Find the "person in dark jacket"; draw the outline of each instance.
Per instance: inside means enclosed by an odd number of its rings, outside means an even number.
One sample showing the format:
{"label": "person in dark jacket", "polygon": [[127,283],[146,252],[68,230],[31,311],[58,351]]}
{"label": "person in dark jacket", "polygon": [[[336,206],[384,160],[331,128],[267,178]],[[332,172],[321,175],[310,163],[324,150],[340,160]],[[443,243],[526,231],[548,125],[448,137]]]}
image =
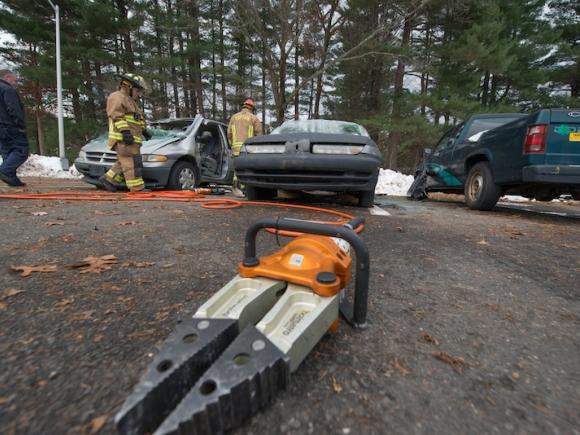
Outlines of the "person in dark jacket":
{"label": "person in dark jacket", "polygon": [[18,187],[26,185],[16,176],[16,170],[27,160],[29,153],[29,145],[26,134],[25,127],[24,108],[22,103],[16,90],[17,78],[16,74],[9,70],[0,70],[0,154],[2,158],[2,163],[0,166],[0,180],[11,186]]}

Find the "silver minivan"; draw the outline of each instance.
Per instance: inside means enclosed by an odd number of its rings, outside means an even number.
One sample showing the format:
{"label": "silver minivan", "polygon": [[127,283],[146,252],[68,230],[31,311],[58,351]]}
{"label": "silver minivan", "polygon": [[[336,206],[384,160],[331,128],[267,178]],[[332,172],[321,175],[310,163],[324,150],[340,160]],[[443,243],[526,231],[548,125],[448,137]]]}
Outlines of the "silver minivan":
{"label": "silver minivan", "polygon": [[[228,185],[232,183],[234,173],[233,158],[227,138],[227,126],[220,122],[209,120],[198,115],[194,118],[183,118],[163,119],[148,123],[148,128],[152,134],[152,138],[144,142],[141,151],[143,159],[143,177],[147,188],[155,189],[188,190],[204,184],[212,183]],[[116,161],[116,152],[107,148],[107,132],[92,140],[83,147],[74,163],[86,182],[102,188],[99,179]]]}

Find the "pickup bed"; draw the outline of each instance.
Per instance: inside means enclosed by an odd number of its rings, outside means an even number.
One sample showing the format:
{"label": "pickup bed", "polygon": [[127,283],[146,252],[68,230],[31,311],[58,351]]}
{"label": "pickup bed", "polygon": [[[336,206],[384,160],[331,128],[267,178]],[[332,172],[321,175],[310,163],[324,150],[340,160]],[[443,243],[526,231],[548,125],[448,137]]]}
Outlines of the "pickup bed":
{"label": "pickup bed", "polygon": [[[516,194],[542,201],[552,200],[563,194],[571,194],[574,199],[580,199],[580,109],[544,109],[530,115],[515,114],[475,115],[447,132],[439,142],[433,152],[427,152],[424,163],[423,176],[425,180],[425,192],[439,191],[444,192],[464,193],[467,205],[472,209],[491,210],[503,194]],[[485,125],[492,128],[480,128]]]}

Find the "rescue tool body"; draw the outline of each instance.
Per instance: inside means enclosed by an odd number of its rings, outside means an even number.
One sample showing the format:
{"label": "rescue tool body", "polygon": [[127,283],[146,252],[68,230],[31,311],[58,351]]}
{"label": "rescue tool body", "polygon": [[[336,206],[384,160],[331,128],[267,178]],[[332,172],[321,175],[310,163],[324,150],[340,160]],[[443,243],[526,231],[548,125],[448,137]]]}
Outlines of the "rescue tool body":
{"label": "rescue tool body", "polygon": [[[369,273],[368,249],[354,230],[362,228],[365,219],[356,218],[341,227],[291,219],[264,219],[253,224],[246,233],[245,254],[237,275],[200,307],[192,317],[179,323],[117,414],[115,421],[120,434],[215,434],[230,431],[273,402],[277,395],[288,388],[290,376],[327,331],[336,329],[339,313],[354,327],[365,330]],[[264,229],[304,232],[274,254],[258,258],[256,252],[256,235]],[[351,278],[352,259],[350,249],[356,253],[356,277],[352,301],[345,291]]]}

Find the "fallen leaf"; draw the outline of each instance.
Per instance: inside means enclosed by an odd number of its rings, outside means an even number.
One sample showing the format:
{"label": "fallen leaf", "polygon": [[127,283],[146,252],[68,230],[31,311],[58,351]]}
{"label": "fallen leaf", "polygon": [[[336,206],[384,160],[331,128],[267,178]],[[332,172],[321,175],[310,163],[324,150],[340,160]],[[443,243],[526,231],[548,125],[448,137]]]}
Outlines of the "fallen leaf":
{"label": "fallen leaf", "polygon": [[482,239],[481,241],[477,242],[477,244],[482,245],[489,245],[489,241],[488,243],[487,241]]}
{"label": "fallen leaf", "polygon": [[141,261],[143,262],[135,261],[128,261],[123,263],[121,266],[124,267],[129,267],[144,268],[152,266],[156,264],[155,262],[151,262]]}
{"label": "fallen leaf", "polygon": [[394,369],[398,370],[399,371],[401,375],[405,376],[411,373],[411,371],[400,362],[398,358],[394,358],[390,363],[389,365]]}
{"label": "fallen leaf", "polygon": [[95,311],[96,310],[89,310],[74,314],[70,317],[71,322],[72,321],[79,321],[90,320],[94,319],[92,317]]}
{"label": "fallen leaf", "polygon": [[431,343],[437,345],[439,345],[439,341],[435,338],[426,332],[423,332],[422,335],[423,338],[426,342]]}
{"label": "fallen leaf", "polygon": [[94,337],[93,342],[98,343],[102,341],[105,337],[103,334],[99,334]]}
{"label": "fallen leaf", "polygon": [[73,264],[66,266],[67,268],[72,269],[78,269],[82,273],[100,273],[104,271],[112,269],[111,265],[118,263],[116,256],[112,255],[106,255],[104,256],[91,256],[84,258],[81,262]]}
{"label": "fallen leaf", "polygon": [[161,266],[161,267],[167,269],[165,268],[170,268],[174,266],[176,264],[174,263],[167,263],[162,265]]}
{"label": "fallen leaf", "polygon": [[32,215],[37,216],[43,216],[48,215],[48,213],[43,211],[39,211],[41,212],[32,212]]}
{"label": "fallen leaf", "polygon": [[138,338],[147,337],[155,334],[158,331],[155,329],[146,329],[146,330],[134,332],[134,333],[128,335],[129,338]]}
{"label": "fallen leaf", "polygon": [[109,216],[120,215],[120,213],[119,212],[109,211],[105,211],[98,210],[94,211],[94,214],[97,215]]}
{"label": "fallen leaf", "polygon": [[0,311],[3,311],[7,309],[7,304],[3,302],[0,302]]}
{"label": "fallen leaf", "polygon": [[14,288],[9,288],[5,290],[4,290],[2,294],[2,298],[6,298],[9,297],[14,296],[23,292],[24,292],[23,290],[19,290]]}
{"label": "fallen leaf", "polygon": [[341,385],[337,382],[334,376],[332,377],[333,389],[337,394],[340,394],[343,389]]}
{"label": "fallen leaf", "polygon": [[11,266],[12,271],[21,272],[21,277],[26,277],[30,275],[34,272],[45,273],[55,272],[57,269],[57,265],[51,265],[29,266],[24,265],[20,266]]}
{"label": "fallen leaf", "polygon": [[134,297],[126,296],[120,296],[116,299],[120,302],[123,303],[129,303],[133,301],[134,299]]}
{"label": "fallen leaf", "polygon": [[97,433],[103,428],[107,421],[108,417],[107,415],[103,415],[93,419],[86,427],[85,429],[85,433],[92,435]]}
{"label": "fallen leaf", "polygon": [[456,357],[449,354],[446,352],[440,351],[438,352],[433,352],[432,355],[435,358],[448,364],[452,366],[455,371],[460,374],[463,374],[463,369],[465,362],[463,357]]}
{"label": "fallen leaf", "polygon": [[0,397],[0,406],[3,405],[4,405],[10,401],[12,399],[9,397]]}
{"label": "fallen leaf", "polygon": [[63,226],[64,224],[63,222],[51,221],[49,222],[47,222],[43,225],[48,226]]}
{"label": "fallen leaf", "polygon": [[123,226],[131,225],[135,225],[138,223],[134,221],[124,221],[119,223],[118,224],[118,225]]}
{"label": "fallen leaf", "polygon": [[73,234],[67,234],[63,236],[62,235],[62,240],[67,243],[72,241],[73,240],[74,240]]}
{"label": "fallen leaf", "polygon": [[74,302],[74,298],[67,298],[69,299],[64,299],[54,304],[54,308],[63,308],[67,306],[72,304]]}

